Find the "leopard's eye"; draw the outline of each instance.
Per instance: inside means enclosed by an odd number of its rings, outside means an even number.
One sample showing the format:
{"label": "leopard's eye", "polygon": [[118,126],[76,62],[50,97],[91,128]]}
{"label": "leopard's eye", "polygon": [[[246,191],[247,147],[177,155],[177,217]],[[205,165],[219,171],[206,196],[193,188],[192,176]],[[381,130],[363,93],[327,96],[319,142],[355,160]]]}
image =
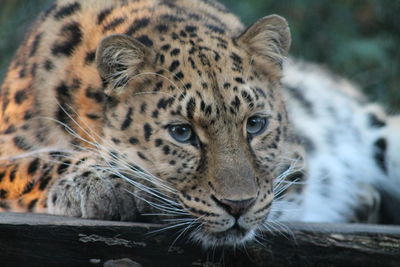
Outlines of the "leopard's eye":
{"label": "leopard's eye", "polygon": [[261,134],[266,130],[268,123],[268,121],[266,117],[256,115],[251,117],[247,120],[247,122],[246,129],[248,134],[251,136],[256,136]]}
{"label": "leopard's eye", "polygon": [[186,143],[192,140],[194,135],[193,131],[190,125],[188,124],[183,124],[179,125],[169,125],[168,128],[169,134],[177,141],[182,143]]}

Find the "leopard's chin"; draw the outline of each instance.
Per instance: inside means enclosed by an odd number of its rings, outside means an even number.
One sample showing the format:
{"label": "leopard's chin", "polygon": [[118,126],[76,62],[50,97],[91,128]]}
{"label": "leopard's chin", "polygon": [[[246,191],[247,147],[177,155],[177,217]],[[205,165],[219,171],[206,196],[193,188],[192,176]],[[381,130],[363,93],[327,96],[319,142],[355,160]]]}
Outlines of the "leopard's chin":
{"label": "leopard's chin", "polygon": [[246,229],[236,224],[228,229],[223,231],[217,232],[211,232],[204,228],[191,233],[191,239],[195,242],[201,244],[204,249],[213,248],[220,246],[229,246],[234,247],[242,245],[250,241],[254,238],[255,234],[255,229]]}

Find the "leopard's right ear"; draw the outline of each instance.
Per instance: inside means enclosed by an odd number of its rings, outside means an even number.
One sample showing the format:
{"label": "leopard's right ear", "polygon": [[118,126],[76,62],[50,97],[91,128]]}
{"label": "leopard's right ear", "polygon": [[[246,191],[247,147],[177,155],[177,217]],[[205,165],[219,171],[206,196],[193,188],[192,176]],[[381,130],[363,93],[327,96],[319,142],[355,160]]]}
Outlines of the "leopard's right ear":
{"label": "leopard's right ear", "polygon": [[276,63],[281,66],[283,61],[283,58],[287,56],[291,42],[291,36],[289,27],[287,22],[283,17],[276,15],[271,15],[262,18],[245,30],[236,40],[243,48],[247,49],[249,53],[253,55],[257,58],[259,58]]}
{"label": "leopard's right ear", "polygon": [[101,40],[96,52],[96,62],[97,68],[102,79],[106,85],[106,93],[121,92],[130,80],[136,75],[142,72],[154,62],[156,57],[156,53],[152,49],[147,47],[137,40],[129,36],[121,34],[117,34],[108,36]]}

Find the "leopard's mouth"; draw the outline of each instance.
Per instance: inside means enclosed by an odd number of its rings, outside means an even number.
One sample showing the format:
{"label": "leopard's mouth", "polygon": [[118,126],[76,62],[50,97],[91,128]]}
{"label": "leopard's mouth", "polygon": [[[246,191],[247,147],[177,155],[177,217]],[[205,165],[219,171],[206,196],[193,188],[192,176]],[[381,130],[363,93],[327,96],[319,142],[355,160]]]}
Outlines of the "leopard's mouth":
{"label": "leopard's mouth", "polygon": [[246,229],[242,227],[236,222],[232,227],[220,232],[211,232],[204,228],[200,230],[196,231],[191,234],[191,238],[195,241],[202,244],[203,247],[206,248],[220,246],[224,245],[233,246],[239,245],[247,242],[253,239],[255,230],[253,229]]}
{"label": "leopard's mouth", "polygon": [[224,231],[220,232],[213,233],[213,235],[217,238],[223,239],[230,236],[235,238],[239,240],[245,238],[245,236],[251,231],[248,229],[246,229],[238,225],[237,221],[232,227]]}

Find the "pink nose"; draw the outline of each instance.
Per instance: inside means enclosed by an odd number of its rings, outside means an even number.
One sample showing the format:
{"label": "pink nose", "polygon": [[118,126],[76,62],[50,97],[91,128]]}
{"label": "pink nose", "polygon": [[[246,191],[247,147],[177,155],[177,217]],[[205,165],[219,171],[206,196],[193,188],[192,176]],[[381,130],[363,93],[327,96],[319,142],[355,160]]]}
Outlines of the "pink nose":
{"label": "pink nose", "polygon": [[214,200],[217,204],[223,208],[230,214],[237,219],[247,211],[254,203],[256,199],[257,198],[253,198],[242,200],[236,200],[222,199],[218,200],[217,198],[214,198]]}

